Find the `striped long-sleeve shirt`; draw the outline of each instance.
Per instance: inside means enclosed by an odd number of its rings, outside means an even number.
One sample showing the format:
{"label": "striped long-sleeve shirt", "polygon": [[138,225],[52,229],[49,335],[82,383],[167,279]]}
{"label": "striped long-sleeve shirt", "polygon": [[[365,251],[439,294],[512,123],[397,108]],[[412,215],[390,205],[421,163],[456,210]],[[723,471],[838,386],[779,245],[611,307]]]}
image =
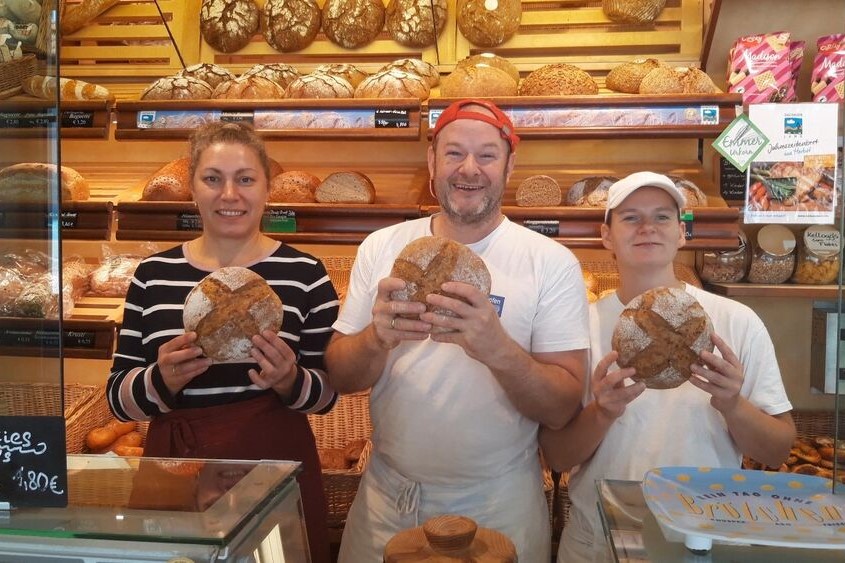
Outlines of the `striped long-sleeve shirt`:
{"label": "striped long-sleeve shirt", "polygon": [[[272,393],[253,384],[248,375],[249,368],[260,369],[252,359],[245,362],[214,364],[174,396],[166,388],[157,363],[158,349],[162,344],[183,333],[182,311],[186,295],[209,273],[188,263],[181,245],[145,259],[137,268],[126,296],[123,322],[107,387],[107,398],[112,411],[120,420],[145,420],[174,409],[221,405],[252,398],[262,393]],[[312,256],[282,244],[276,251],[248,268],[264,278],[281,299],[284,307],[283,325],[278,334],[296,354],[299,371],[293,390],[286,403],[289,408],[304,413],[326,413],[334,404],[338,396],[325,379],[323,357],[339,307],[338,297],[322,263]]]}

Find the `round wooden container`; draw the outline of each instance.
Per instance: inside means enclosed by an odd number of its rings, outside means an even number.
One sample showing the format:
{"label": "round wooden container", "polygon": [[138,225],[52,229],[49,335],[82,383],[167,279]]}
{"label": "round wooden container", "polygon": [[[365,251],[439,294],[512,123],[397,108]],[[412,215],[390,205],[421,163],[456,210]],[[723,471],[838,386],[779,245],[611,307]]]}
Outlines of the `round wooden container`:
{"label": "round wooden container", "polygon": [[421,562],[430,563],[517,563],[516,548],[506,536],[494,530],[478,527],[472,519],[463,516],[443,515],[428,519],[423,526],[403,531],[395,535],[387,544],[384,551],[383,563]]}

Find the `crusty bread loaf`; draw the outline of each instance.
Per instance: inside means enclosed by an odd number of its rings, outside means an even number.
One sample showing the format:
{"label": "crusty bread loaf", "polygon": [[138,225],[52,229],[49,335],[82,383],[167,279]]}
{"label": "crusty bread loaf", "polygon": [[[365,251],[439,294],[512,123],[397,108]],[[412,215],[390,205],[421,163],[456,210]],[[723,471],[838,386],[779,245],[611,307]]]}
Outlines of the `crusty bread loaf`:
{"label": "crusty bread loaf", "polygon": [[350,98],[354,97],[354,89],[348,81],[338,76],[321,73],[313,73],[308,75],[302,76],[290,83],[285,92],[285,97],[294,99],[323,98]]}
{"label": "crusty bread loaf", "polygon": [[481,53],[466,57],[457,62],[457,66],[475,66],[481,64],[494,67],[504,71],[513,79],[515,83],[519,84],[520,78],[519,71],[516,66],[505,58],[492,53]]}
{"label": "crusty bread loaf", "polygon": [[339,77],[345,79],[355,89],[363,80],[369,76],[368,73],[352,64],[346,63],[328,63],[319,65],[314,69],[314,73],[321,73]]}
{"label": "crusty bread loaf", "polygon": [[446,24],[448,5],[447,0],[390,0],[386,9],[386,27],[388,32],[396,42],[409,47],[426,47],[434,44],[438,36],[444,29]]}
{"label": "crusty bread loaf", "polygon": [[695,183],[688,179],[674,175],[668,175],[675,185],[685,196],[687,207],[704,207],[708,205],[708,201],[707,197],[701,189]]}
{"label": "crusty bread loaf", "polygon": [[224,267],[213,272],[204,278],[186,297],[183,310],[183,323],[186,331],[197,331],[196,344],[202,348],[204,355],[217,362],[249,360],[253,345],[251,338],[265,330],[277,331],[282,327],[283,309],[281,300],[262,277],[247,268],[237,267]]}
{"label": "crusty bread loaf", "polygon": [[598,93],[598,86],[589,74],[575,66],[563,63],[556,63],[543,66],[532,72],[521,82],[519,89],[519,94],[525,96],[549,96],[572,95],[593,95]]}
{"label": "crusty bread loaf", "polygon": [[524,179],[518,187],[516,194],[516,202],[518,206],[525,207],[535,207],[560,206],[562,199],[562,193],[559,183],[553,178],[546,175],[533,175]]}
{"label": "crusty bread loaf", "polygon": [[612,336],[612,349],[618,352],[617,365],[622,368],[631,367],[637,369],[633,379],[637,381],[644,381],[648,388],[665,389],[677,387],[689,379],[692,374],[689,366],[703,362],[698,355],[704,350],[712,351],[714,346],[711,340],[713,326],[706,312],[694,297],[680,288],[659,287],[647,291],[631,300],[620,315]]}
{"label": "crusty bread loaf", "polygon": [[345,445],[344,451],[347,462],[353,466],[358,462],[362,455],[367,444],[367,439],[362,438],[352,440]]}
{"label": "crusty bread loaf", "polygon": [[140,199],[144,201],[190,201],[192,198],[190,182],[190,158],[180,158],[166,164],[152,175],[148,180],[145,185]]}
{"label": "crusty bread loaf", "polygon": [[90,273],[90,293],[97,296],[110,297],[124,297],[126,294],[137,266],[143,260],[142,256],[131,254],[115,254],[104,258],[100,264]]}
{"label": "crusty bread loaf", "polygon": [[189,66],[179,71],[176,76],[188,77],[192,77],[200,80],[209,85],[212,90],[221,83],[231,79],[235,78],[235,74],[221,66],[210,63],[201,63]]}
{"label": "crusty bread loaf", "polygon": [[248,44],[259,28],[259,9],[253,0],[203,0],[200,13],[200,29],[202,37],[214,49],[227,53],[238,51]]}
{"label": "crusty bread loaf", "polygon": [[211,98],[218,99],[279,99],[284,97],[284,91],[279,85],[272,81],[261,76],[255,75],[241,76],[236,78],[222,83],[215,88]]}
{"label": "crusty bread loaf", "polygon": [[504,70],[483,64],[471,65],[456,66],[453,72],[443,78],[440,90],[440,96],[451,98],[467,98],[505,96],[516,96],[518,92],[518,85]]}
{"label": "crusty bread loaf", "polygon": [[417,75],[426,80],[430,88],[437,86],[440,82],[440,76],[439,72],[435,66],[420,59],[405,58],[407,59],[399,59],[385,65],[379,69],[379,72],[394,69],[402,70],[402,71]]}
{"label": "crusty bread loaf", "polygon": [[[457,296],[444,292],[441,288],[442,284],[448,281],[464,282],[471,285],[487,295],[491,291],[491,276],[483,260],[468,247],[453,240],[442,237],[426,236],[415,240],[406,245],[394,261],[390,276],[404,280],[406,284],[405,288],[391,293],[391,299],[399,301],[413,301],[425,304],[428,311],[450,316],[457,316],[453,311],[436,307],[426,302],[426,296],[433,293],[458,298]],[[408,318],[417,318],[410,314]]]}
{"label": "crusty bread loaf", "polygon": [[[59,90],[58,95],[61,100],[109,100],[113,98],[111,92],[105,87],[75,79],[59,78]],[[57,95],[56,88],[56,78],[52,76],[34,75],[24,79],[21,83],[23,91],[28,94],[42,99],[55,100]]]}
{"label": "crusty bread loaf", "polygon": [[612,176],[588,176],[574,182],[567,192],[566,197],[566,204],[571,206],[588,207],[605,207],[607,200],[607,194],[610,186],[619,179]]}
{"label": "crusty bread loaf", "polygon": [[663,64],[656,59],[649,58],[645,59],[637,59],[620,65],[612,69],[606,77],[606,87],[611,90],[619,92],[635,94],[639,93],[642,80],[650,71]]}
{"label": "crusty bread loaf", "polygon": [[320,29],[321,23],[321,9],[315,0],[266,0],[263,10],[262,31],[265,39],[270,46],[281,52],[291,52],[303,49],[312,43]]}
{"label": "crusty bread loaf", "polygon": [[396,69],[381,71],[368,77],[359,84],[355,91],[355,98],[416,98],[422,101],[428,98],[430,89],[427,81],[421,76]]}
{"label": "crusty bread loaf", "polygon": [[352,464],[346,459],[346,453],[344,448],[318,448],[318,454],[320,465],[322,470],[331,470],[335,471],[342,470],[348,470]]}
{"label": "crusty bread loaf", "polygon": [[189,99],[208,99],[212,97],[213,89],[209,84],[197,78],[190,76],[168,76],[157,79],[144,90],[140,95],[140,99],[147,100],[166,100]]}
{"label": "crusty bread loaf", "polygon": [[364,46],[372,42],[381,31],[384,25],[385,7],[381,0],[326,0],[322,14],[322,28],[329,40],[342,47],[352,49]]}
{"label": "crusty bread loaf", "polygon": [[518,29],[521,20],[522,8],[520,0],[499,0],[495,3],[488,0],[459,0],[457,7],[457,21],[460,32],[473,44],[483,47],[492,47],[500,45],[514,35]]}
{"label": "crusty bread loaf", "polygon": [[644,24],[653,22],[658,16],[665,6],[666,0],[603,0],[602,5],[603,11],[608,18],[614,21],[635,24]]}
{"label": "crusty bread loaf", "polygon": [[[58,167],[51,163],[20,163],[3,168],[0,172],[0,202],[31,203],[47,203],[50,199],[49,194],[55,184]],[[67,166],[61,166],[60,184],[61,188],[61,200],[66,201],[74,201],[87,200],[90,196],[90,189],[87,180],[75,170]]]}
{"label": "crusty bread loaf", "polygon": [[717,93],[719,90],[707,74],[697,68],[689,67],[675,67],[661,66],[654,69],[644,76],[640,84],[639,94],[688,94],[701,93],[706,94]]}
{"label": "crusty bread loaf", "polygon": [[243,73],[241,77],[256,76],[260,76],[269,80],[277,84],[284,91],[290,83],[300,76],[300,73],[292,66],[285,63],[269,63],[267,64],[256,64]]}
{"label": "crusty bread loaf", "polygon": [[354,171],[343,171],[333,173],[326,177],[315,190],[316,200],[321,203],[361,203],[367,204],[375,202],[375,188],[371,180],[364,174]]}
{"label": "crusty bread loaf", "polygon": [[310,173],[303,171],[294,170],[284,172],[274,177],[270,182],[268,198],[268,202],[275,203],[313,203],[317,201],[315,195],[316,188],[320,185],[321,181],[318,177]]}
{"label": "crusty bread loaf", "polygon": [[85,26],[98,16],[117,4],[121,0],[85,0],[78,4],[67,7],[62,14],[60,20],[60,28],[63,35],[71,34]]}

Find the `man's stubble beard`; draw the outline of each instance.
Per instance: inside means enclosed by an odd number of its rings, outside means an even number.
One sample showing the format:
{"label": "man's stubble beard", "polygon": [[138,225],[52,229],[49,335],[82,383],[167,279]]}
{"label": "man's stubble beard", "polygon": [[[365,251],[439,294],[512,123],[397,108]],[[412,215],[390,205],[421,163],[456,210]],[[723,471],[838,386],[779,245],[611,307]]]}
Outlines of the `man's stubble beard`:
{"label": "man's stubble beard", "polygon": [[[435,183],[435,193],[439,203],[443,211],[449,219],[457,223],[468,225],[474,225],[482,223],[494,216],[499,216],[504,193],[504,188],[506,184],[506,175],[503,174],[501,180],[501,188],[498,199],[494,200],[488,195],[483,196],[480,208],[475,212],[469,214],[460,212],[454,208],[448,198],[449,191],[450,192],[448,179],[439,183]],[[437,165],[435,159],[435,177],[436,175]]]}

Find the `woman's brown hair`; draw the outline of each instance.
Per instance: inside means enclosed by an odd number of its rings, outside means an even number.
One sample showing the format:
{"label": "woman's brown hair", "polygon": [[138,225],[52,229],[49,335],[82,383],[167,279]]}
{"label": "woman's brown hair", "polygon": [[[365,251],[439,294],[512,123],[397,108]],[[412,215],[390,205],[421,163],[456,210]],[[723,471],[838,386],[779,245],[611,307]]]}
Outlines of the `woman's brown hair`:
{"label": "woman's brown hair", "polygon": [[255,131],[251,125],[240,122],[218,122],[209,122],[197,128],[190,138],[190,177],[193,179],[200,156],[209,147],[217,143],[232,144],[239,144],[253,149],[258,157],[268,182],[270,178],[270,161],[263,141]]}

